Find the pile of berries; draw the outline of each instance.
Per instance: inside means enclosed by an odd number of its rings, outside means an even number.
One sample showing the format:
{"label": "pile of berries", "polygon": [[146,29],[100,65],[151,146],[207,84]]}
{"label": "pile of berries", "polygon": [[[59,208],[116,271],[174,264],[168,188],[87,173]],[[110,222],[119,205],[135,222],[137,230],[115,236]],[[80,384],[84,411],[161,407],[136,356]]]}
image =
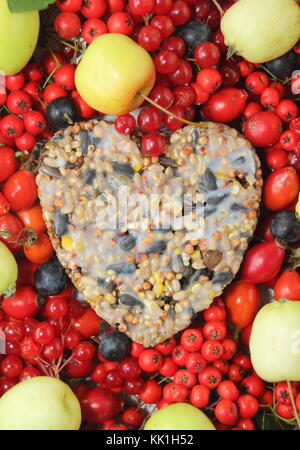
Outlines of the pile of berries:
{"label": "pile of berries", "polygon": [[[141,427],[151,405],[161,408],[175,402],[189,402],[204,411],[220,429],[259,429],[261,415],[269,414],[288,423],[294,419],[290,395],[286,383],[277,383],[275,387],[266,384],[254,373],[249,356],[248,345],[252,322],[259,306],[256,283],[264,283],[265,287],[275,287],[275,298],[300,299],[300,277],[296,270],[282,270],[287,253],[275,240],[282,239],[295,249],[299,246],[300,230],[294,213],[300,185],[300,118],[299,114],[300,74],[295,70],[299,66],[300,50],[299,45],[285,55],[262,66],[252,64],[236,55],[227,58],[227,50],[220,27],[220,12],[212,0],[56,0],[53,25],[60,43],[58,49],[44,51],[39,62],[31,62],[18,74],[5,77],[5,91],[0,87],[0,238],[17,258],[19,273],[16,294],[2,300],[0,315],[0,329],[5,335],[6,343],[5,354],[0,357],[0,396],[20,381],[39,375],[49,375],[62,378],[73,388],[82,405],[84,429],[129,429]],[[154,159],[163,153],[167,135],[184,125],[178,118],[228,123],[242,132],[257,148],[263,167],[265,181],[262,218],[256,234],[258,240],[246,254],[243,268],[253,283],[235,283],[207,310],[198,316],[189,329],[153,349],[146,349],[105,325],[89,306],[77,298],[53,252],[38,200],[34,174],[27,171],[24,165],[36,143],[49,139],[56,129],[73,121],[102,116],[82,100],[75,87],[74,74],[82,52],[97,37],[105,33],[120,33],[130,36],[151,54],[156,70],[156,82],[148,97],[172,115],[146,103],[136,112],[117,117],[114,124],[118,133],[129,134],[137,131],[141,136],[141,151]],[[293,383],[293,392],[297,408],[300,413],[300,383]],[[250,273],[251,261],[258,258],[262,262],[259,270]],[[224,11],[236,1],[218,0]],[[238,340],[232,331],[232,325],[242,330]],[[246,309],[240,310],[236,298],[241,300]],[[67,119],[61,117],[67,111]]]}

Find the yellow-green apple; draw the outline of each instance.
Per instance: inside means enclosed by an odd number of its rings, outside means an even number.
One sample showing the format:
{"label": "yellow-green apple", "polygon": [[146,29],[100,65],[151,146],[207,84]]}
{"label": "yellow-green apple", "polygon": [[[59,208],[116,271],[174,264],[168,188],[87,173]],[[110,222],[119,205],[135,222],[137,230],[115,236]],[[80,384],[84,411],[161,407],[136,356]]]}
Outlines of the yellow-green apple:
{"label": "yellow-green apple", "polygon": [[0,400],[0,430],[75,430],[79,429],[81,422],[81,411],[79,401],[69,386],[60,380],[55,378],[44,376],[38,376],[22,382],[14,386],[3,395]]}
{"label": "yellow-green apple", "polygon": [[18,267],[15,259],[12,253],[5,244],[0,241],[0,296],[5,294],[8,295],[12,294],[14,292],[16,280],[18,275]]}
{"label": "yellow-green apple", "polygon": [[201,410],[187,403],[175,403],[161,409],[154,413],[147,421],[144,427],[144,430],[215,430],[213,423],[209,419]]}
{"label": "yellow-green apple", "polygon": [[96,38],[87,49],[75,72],[75,81],[76,87],[80,95],[86,102],[91,107],[106,114],[117,115],[123,115],[137,108],[144,100],[138,93],[148,94],[154,85],[155,79],[155,69],[153,61],[148,52],[130,38],[124,35],[113,33],[107,33]]}
{"label": "yellow-green apple", "polygon": [[290,50],[297,42],[300,36],[300,9],[295,0],[239,0],[224,13],[221,22],[221,29],[224,35],[226,45],[249,61],[255,63],[263,63],[281,56]]}
{"label": "yellow-green apple", "polygon": [[39,13],[38,11],[11,13],[8,7],[7,0],[0,0],[0,71],[4,72],[5,75],[15,74],[23,69],[30,59],[36,47],[39,31],[40,24]]}
{"label": "yellow-green apple", "polygon": [[250,355],[253,366],[257,374],[263,379],[269,382],[288,381],[300,381],[300,301],[296,301],[278,300],[267,304],[260,309],[254,320],[250,338]]}

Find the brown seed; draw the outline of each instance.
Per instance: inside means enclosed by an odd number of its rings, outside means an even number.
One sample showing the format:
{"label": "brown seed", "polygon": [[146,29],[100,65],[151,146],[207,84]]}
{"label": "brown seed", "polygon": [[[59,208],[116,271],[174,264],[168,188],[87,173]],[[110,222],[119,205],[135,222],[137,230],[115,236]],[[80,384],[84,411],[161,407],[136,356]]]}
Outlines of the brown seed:
{"label": "brown seed", "polygon": [[203,258],[203,262],[206,267],[210,269],[214,269],[222,260],[223,258],[223,254],[220,252],[216,250],[209,250],[204,254]]}

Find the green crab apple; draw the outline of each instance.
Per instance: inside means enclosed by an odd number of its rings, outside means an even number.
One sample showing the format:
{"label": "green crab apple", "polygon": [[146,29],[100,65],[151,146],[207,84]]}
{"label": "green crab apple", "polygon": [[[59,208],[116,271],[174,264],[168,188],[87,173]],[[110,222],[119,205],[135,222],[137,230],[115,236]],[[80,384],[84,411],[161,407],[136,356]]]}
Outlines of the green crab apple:
{"label": "green crab apple", "polygon": [[15,74],[23,69],[30,59],[35,49],[37,43],[40,25],[39,12],[37,11],[11,13],[8,7],[7,0],[0,0],[0,70],[6,75]]}
{"label": "green crab apple", "polygon": [[106,114],[115,115],[123,115],[137,108],[144,100],[138,93],[146,95],[151,91],[155,81],[155,69],[153,61],[150,55],[143,48],[130,38],[124,35],[113,33],[107,33],[96,38],[91,44],[86,51],[76,70],[75,77],[75,81],[76,87],[80,95],[88,105],[96,110]]}
{"label": "green crab apple", "polygon": [[257,374],[263,379],[268,382],[291,381],[300,381],[300,301],[279,300],[267,304],[260,309],[255,318],[250,338],[250,353],[253,366]]}
{"label": "green crab apple", "polygon": [[75,430],[79,429],[81,422],[81,411],[79,401],[69,386],[60,380],[55,378],[44,376],[38,376],[19,383],[14,386],[3,395],[0,400],[0,430]]}
{"label": "green crab apple", "polygon": [[11,295],[14,291],[17,278],[18,274],[18,267],[15,259],[12,253],[5,244],[0,241],[0,295]]}
{"label": "green crab apple", "polygon": [[300,36],[300,9],[295,0],[240,0],[227,10],[223,16],[221,22],[221,29],[225,39],[225,43],[235,52],[254,63],[263,63],[281,56],[290,50],[296,43]]}
{"label": "green crab apple", "polygon": [[144,427],[144,430],[215,430],[213,423],[209,419],[201,410],[187,403],[176,403],[165,407],[157,411],[149,418]]}

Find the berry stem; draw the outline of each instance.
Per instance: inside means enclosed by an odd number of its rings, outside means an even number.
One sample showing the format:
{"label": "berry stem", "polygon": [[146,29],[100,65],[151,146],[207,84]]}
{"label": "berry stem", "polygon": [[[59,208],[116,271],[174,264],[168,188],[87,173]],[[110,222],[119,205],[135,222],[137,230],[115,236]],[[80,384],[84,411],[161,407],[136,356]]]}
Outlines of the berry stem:
{"label": "berry stem", "polygon": [[219,10],[221,17],[224,15],[224,11],[220,5],[217,0],[212,0],[212,1],[218,10]]}
{"label": "berry stem", "polygon": [[293,393],[291,383],[290,381],[287,381],[287,383],[291,399],[292,407],[294,415],[295,418],[297,422],[297,426],[300,431],[300,419],[297,410]]}
{"label": "berry stem", "polygon": [[140,96],[149,103],[154,106],[158,109],[167,114],[188,125],[192,125],[194,126],[201,127],[205,126],[205,122],[201,122],[199,123],[191,121],[188,120],[177,115],[173,113],[172,113],[157,103],[147,96],[142,93],[138,93],[139,97]]}

